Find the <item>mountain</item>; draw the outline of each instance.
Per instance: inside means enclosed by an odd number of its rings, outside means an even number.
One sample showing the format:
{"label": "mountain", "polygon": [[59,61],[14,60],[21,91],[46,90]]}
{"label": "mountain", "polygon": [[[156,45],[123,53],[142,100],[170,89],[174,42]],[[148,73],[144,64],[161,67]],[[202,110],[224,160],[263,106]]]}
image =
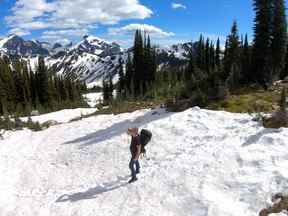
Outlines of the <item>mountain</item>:
{"label": "mountain", "polygon": [[168,67],[177,67],[177,66],[185,64],[189,55],[189,52],[195,52],[196,43],[188,42],[186,43],[181,43],[170,46],[164,47],[160,47],[156,48],[158,65],[161,67],[159,68]]}
{"label": "mountain", "polygon": [[49,53],[48,49],[44,48],[40,42],[36,41],[29,41],[31,40],[26,41],[20,37],[15,35],[10,35],[10,36],[1,40],[0,41],[0,49],[10,55],[17,55],[26,57],[31,56],[41,55],[45,56],[49,55]]}
{"label": "mountain", "polygon": [[116,43],[112,43],[108,42],[96,37],[90,36],[84,36],[82,41],[75,45],[65,51],[64,50],[56,53],[44,59],[47,63],[48,67],[55,71],[59,74],[61,74],[82,80],[84,80],[89,84],[102,85],[102,79],[112,75],[113,77],[117,72],[119,59],[124,53],[120,46]]}
{"label": "mountain", "polygon": [[[0,40],[0,52],[4,53],[12,57],[18,56],[25,57],[28,61],[32,70],[36,69],[38,56],[44,56],[46,64],[51,71],[55,71],[56,73],[85,81],[90,86],[102,84],[102,80],[112,76],[115,78],[115,82],[118,80],[116,75],[119,67],[119,57],[126,61],[128,54],[132,52],[133,48],[125,50],[120,47],[120,45],[114,42],[109,42],[94,36],[84,36],[80,42],[74,45],[71,43],[65,46],[59,43],[51,44],[47,42],[31,41],[30,40],[26,41],[19,36],[11,35],[8,37]],[[159,47],[156,49],[159,68],[182,65],[185,64],[189,51],[194,49],[194,44],[190,42],[191,43],[186,43],[174,45],[167,47]]]}

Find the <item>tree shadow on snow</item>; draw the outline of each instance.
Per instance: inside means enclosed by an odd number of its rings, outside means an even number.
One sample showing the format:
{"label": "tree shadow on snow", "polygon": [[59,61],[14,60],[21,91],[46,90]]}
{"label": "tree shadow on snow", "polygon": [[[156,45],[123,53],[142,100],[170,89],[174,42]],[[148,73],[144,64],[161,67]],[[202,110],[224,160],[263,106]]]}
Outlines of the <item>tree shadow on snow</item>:
{"label": "tree shadow on snow", "polygon": [[254,144],[255,144],[264,136],[268,134],[280,133],[281,131],[277,129],[270,129],[266,128],[264,129],[263,129],[255,134],[250,136],[242,145],[243,147],[248,146]]}
{"label": "tree shadow on snow", "polygon": [[128,184],[128,177],[130,176],[124,176],[122,177],[117,177],[117,179],[116,181],[104,183],[95,187],[82,192],[79,192],[71,194],[64,194],[59,197],[56,201],[57,202],[75,202],[83,200],[93,199],[97,198],[97,195],[103,194],[103,193],[115,190],[125,186]]}
{"label": "tree shadow on snow", "polygon": [[163,109],[159,109],[161,110],[152,110],[148,112],[141,116],[140,116],[133,120],[127,120],[116,123],[109,127],[89,134],[70,141],[63,143],[66,144],[73,144],[82,143],[81,146],[84,147],[102,142],[115,136],[121,135],[121,134],[126,132],[128,127],[140,127],[144,125],[157,120],[160,119],[168,117],[174,113],[168,112],[167,112]]}

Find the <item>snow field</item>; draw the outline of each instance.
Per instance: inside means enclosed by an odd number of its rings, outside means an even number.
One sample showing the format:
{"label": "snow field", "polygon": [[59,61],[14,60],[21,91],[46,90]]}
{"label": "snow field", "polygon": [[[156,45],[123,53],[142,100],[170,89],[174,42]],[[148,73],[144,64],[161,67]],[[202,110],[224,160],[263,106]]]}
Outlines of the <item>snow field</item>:
{"label": "snow field", "polygon": [[[235,114],[211,111],[193,108],[181,113],[167,113],[162,109],[144,110],[118,115],[100,115],[78,121],[51,127],[44,131],[34,132],[27,130],[17,131],[6,135],[4,140],[0,140],[0,215],[57,216],[61,215],[76,216],[115,215],[128,216],[132,215],[149,216],[159,215],[176,216],[255,216],[264,207],[272,193],[288,190],[288,172],[287,129],[272,130],[263,128],[247,114]],[[124,131],[131,126],[150,129],[153,133],[153,138],[147,149],[147,158],[141,160],[141,172],[138,177],[138,181],[132,184],[127,184],[129,177],[129,138]]]}
{"label": "snow field", "polygon": [[[42,124],[43,123],[50,120],[54,120],[58,122],[59,123],[66,123],[75,118],[80,117],[82,116],[80,115],[87,115],[95,112],[98,110],[95,108],[79,108],[75,109],[66,109],[50,113],[44,114],[37,116],[32,116],[31,118],[33,122],[38,122]],[[24,117],[20,119],[22,120],[25,121],[28,121],[28,117]]]}

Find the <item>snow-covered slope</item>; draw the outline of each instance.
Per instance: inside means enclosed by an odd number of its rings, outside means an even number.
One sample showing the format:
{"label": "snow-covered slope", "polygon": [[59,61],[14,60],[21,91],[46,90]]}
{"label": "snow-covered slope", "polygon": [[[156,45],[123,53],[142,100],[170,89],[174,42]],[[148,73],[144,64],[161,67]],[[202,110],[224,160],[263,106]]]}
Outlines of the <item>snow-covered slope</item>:
{"label": "snow-covered slope", "polygon": [[47,65],[59,74],[63,74],[67,76],[73,77],[81,80],[85,80],[88,84],[93,82],[102,83],[103,78],[106,78],[111,75],[114,76],[117,72],[118,67],[119,59],[122,54],[122,50],[118,44],[114,43],[110,43],[93,36],[85,36],[82,41],[77,44],[69,49],[65,51],[59,52],[47,58],[46,59]]}
{"label": "snow-covered slope", "polygon": [[[34,132],[23,130],[5,134],[4,140],[0,141],[0,215],[59,216],[93,216],[98,215],[105,216],[124,215],[152,216],[156,215],[179,216],[256,216],[272,193],[287,190],[288,184],[288,150],[288,129],[271,130],[263,128],[248,115],[203,110],[193,108],[181,113],[167,113],[163,110],[144,110],[118,115],[103,115],[92,117],[76,122],[54,126],[44,131]],[[137,126],[151,130],[153,134],[152,142],[147,145],[147,158],[141,160],[141,171],[138,182],[128,185],[129,139],[125,133],[126,127]]]}

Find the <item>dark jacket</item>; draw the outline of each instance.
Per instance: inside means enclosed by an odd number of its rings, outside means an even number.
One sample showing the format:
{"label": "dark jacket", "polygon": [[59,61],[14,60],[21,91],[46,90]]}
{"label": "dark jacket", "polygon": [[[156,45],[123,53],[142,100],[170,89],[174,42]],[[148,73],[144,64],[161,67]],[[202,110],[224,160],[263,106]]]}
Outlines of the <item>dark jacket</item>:
{"label": "dark jacket", "polygon": [[137,154],[137,147],[140,147],[141,149],[140,137],[139,135],[135,137],[132,137],[130,146],[130,150],[132,158],[135,158]]}

